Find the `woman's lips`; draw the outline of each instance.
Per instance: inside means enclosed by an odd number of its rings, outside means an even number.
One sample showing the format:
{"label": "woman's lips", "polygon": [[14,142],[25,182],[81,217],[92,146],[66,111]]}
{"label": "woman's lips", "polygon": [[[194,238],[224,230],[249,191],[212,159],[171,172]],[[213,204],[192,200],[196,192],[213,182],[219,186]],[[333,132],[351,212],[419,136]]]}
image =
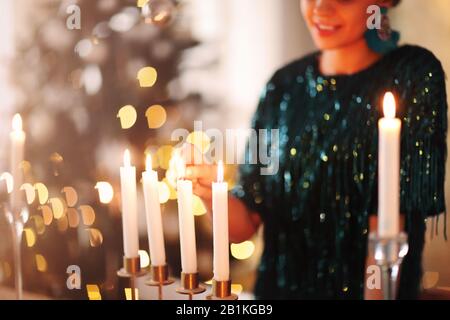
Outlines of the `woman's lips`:
{"label": "woman's lips", "polygon": [[323,24],[319,23],[314,23],[314,28],[315,26],[316,31],[319,35],[320,36],[324,37],[333,35],[334,34],[342,27],[338,25]]}

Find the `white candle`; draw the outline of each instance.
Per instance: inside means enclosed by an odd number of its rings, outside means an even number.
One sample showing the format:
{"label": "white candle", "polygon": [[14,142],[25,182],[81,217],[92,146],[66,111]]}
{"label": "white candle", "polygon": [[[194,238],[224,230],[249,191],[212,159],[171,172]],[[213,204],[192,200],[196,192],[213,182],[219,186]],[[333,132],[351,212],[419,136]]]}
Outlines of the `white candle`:
{"label": "white candle", "polygon": [[217,281],[229,281],[229,247],[228,224],[228,184],[223,181],[223,162],[219,161],[218,167],[217,182],[212,184],[212,188],[213,196],[212,200],[213,220],[213,228],[214,256],[213,263],[214,279]]}
{"label": "white candle", "polygon": [[400,209],[399,205],[400,189],[400,143],[401,123],[400,119],[395,118],[396,108],[395,98],[391,92],[387,92],[384,98],[383,106],[384,112],[384,118],[379,120],[379,154],[378,159],[379,163],[378,192],[378,233],[380,237],[395,237],[399,232],[399,213]]}
{"label": "white candle", "polygon": [[22,119],[20,114],[15,114],[12,120],[12,132],[10,133],[11,149],[11,155],[10,162],[11,172],[14,181],[14,185],[10,200],[11,209],[14,212],[19,209],[21,200],[20,197],[20,187],[23,182],[23,174],[21,168],[21,164],[24,158],[24,146],[26,138],[26,134],[22,129]]}
{"label": "white candle", "polygon": [[158,190],[158,173],[152,169],[152,162],[151,157],[149,154],[146,159],[146,171],[142,173],[142,179],[145,203],[146,214],[150,253],[151,262],[152,266],[162,266],[166,265],[166,259],[164,241],[163,229],[161,213]]}
{"label": "white candle", "polygon": [[135,258],[139,256],[138,250],[139,250],[138,226],[137,215],[137,203],[136,180],[136,167],[131,166],[130,153],[127,149],[124,154],[124,166],[120,168],[121,190],[122,212],[123,233],[124,253],[125,257],[130,258]]}
{"label": "white candle", "polygon": [[177,168],[178,173],[177,188],[178,208],[179,220],[180,243],[182,272],[187,274],[192,273],[197,273],[197,260],[196,249],[195,226],[193,211],[193,195],[192,182],[188,180],[184,180],[184,164],[182,159],[178,159]]}

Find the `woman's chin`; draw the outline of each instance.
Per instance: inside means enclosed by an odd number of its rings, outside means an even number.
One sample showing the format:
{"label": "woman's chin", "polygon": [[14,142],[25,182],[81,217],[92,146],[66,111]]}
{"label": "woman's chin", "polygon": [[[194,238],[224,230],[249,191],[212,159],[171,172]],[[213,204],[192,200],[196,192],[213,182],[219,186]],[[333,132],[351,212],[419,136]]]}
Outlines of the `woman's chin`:
{"label": "woman's chin", "polygon": [[325,39],[317,37],[314,37],[313,39],[316,46],[320,51],[327,50],[336,50],[344,48],[358,41],[359,40],[353,40],[353,38],[348,39],[336,38],[331,38]]}
{"label": "woman's chin", "polygon": [[341,47],[342,46],[338,43],[335,43],[327,41],[319,41],[315,40],[314,42],[316,46],[320,51],[329,50],[335,50]]}

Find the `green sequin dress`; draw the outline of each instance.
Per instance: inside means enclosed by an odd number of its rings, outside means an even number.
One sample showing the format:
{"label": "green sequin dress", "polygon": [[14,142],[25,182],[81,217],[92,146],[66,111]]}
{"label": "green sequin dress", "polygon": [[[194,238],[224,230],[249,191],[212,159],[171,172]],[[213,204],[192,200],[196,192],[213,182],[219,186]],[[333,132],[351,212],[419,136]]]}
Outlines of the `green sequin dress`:
{"label": "green sequin dress", "polygon": [[[420,289],[422,251],[424,246],[426,217],[436,217],[445,211],[444,184],[446,154],[447,104],[444,73],[441,64],[431,52],[416,46],[402,46],[386,55],[365,70],[352,75],[325,76],[318,70],[318,53],[312,54],[290,64],[277,71],[265,87],[252,123],[253,129],[279,129],[280,135],[277,151],[279,155],[279,169],[276,175],[260,175],[261,164],[247,164],[240,165],[240,179],[232,193],[260,215],[264,224],[264,249],[258,271],[255,295],[260,299],[363,299],[369,215],[377,213],[377,177],[378,121],[382,114],[382,99],[386,91],[393,91],[398,101],[397,115],[402,121],[401,168],[401,211],[405,216],[410,248],[402,266],[399,294],[399,298],[416,298]],[[246,161],[254,155],[246,151]]]}

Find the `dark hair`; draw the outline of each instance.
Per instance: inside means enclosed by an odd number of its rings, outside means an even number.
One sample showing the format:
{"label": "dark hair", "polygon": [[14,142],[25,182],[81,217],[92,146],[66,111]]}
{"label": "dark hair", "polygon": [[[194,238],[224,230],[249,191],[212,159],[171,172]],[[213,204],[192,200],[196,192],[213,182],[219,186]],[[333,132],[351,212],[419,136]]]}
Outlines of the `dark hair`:
{"label": "dark hair", "polygon": [[393,0],[393,5],[394,7],[398,5],[399,4],[401,0]]}

